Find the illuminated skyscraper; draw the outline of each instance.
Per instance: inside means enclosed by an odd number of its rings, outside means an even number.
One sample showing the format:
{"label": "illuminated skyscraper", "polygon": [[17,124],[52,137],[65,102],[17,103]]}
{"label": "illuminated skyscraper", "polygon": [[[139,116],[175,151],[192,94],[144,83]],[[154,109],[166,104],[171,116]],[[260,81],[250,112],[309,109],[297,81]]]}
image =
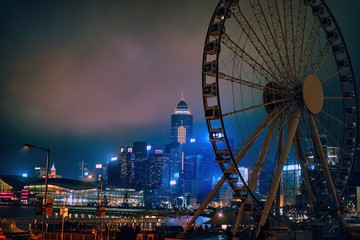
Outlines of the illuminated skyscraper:
{"label": "illuminated skyscraper", "polygon": [[119,157],[109,162],[107,167],[108,173],[107,183],[110,187],[125,188],[131,188],[133,187],[134,177],[134,164],[133,157],[132,148],[125,146],[120,148]]}
{"label": "illuminated skyscraper", "polygon": [[84,160],[81,160],[79,163],[79,179],[83,179],[83,178],[88,176],[89,172],[87,166],[86,168],[87,164]]}
{"label": "illuminated skyscraper", "polygon": [[146,180],[147,160],[148,152],[147,148],[148,144],[147,142],[133,142],[133,152],[135,160],[134,165],[134,170],[135,168],[134,175],[134,188],[138,190],[142,190],[146,189]]}
{"label": "illuminated skyscraper", "polygon": [[119,159],[121,163],[120,182],[121,182],[120,186],[124,188],[132,188],[134,183],[134,161],[133,148],[125,146],[124,146],[120,148],[120,150]]}
{"label": "illuminated skyscraper", "polygon": [[54,163],[53,163],[51,168],[50,171],[50,177],[52,178],[56,178],[56,169]]}
{"label": "illuminated skyscraper", "polygon": [[46,174],[46,171],[44,167],[35,167],[35,176],[40,178],[44,178]]}
{"label": "illuminated skyscraper", "polygon": [[183,148],[186,144],[191,142],[193,127],[193,117],[190,109],[187,104],[184,100],[183,93],[180,101],[174,109],[173,113],[171,116],[170,143],[165,146],[165,152],[169,157],[169,165],[166,171],[168,176],[169,190],[170,195],[175,196],[182,196],[182,184],[183,180],[182,176],[184,169],[184,158],[185,154]]}
{"label": "illuminated skyscraper", "polygon": [[183,143],[181,144],[189,143],[191,138],[192,138],[193,122],[193,117],[191,113],[191,109],[188,106],[184,99],[183,94],[181,100],[178,104],[174,110],[173,114],[171,116],[171,124],[170,139],[170,143]]}
{"label": "illuminated skyscraper", "polygon": [[161,186],[162,182],[162,174],[165,166],[168,159],[166,155],[165,157],[163,153],[161,150],[155,150],[154,153],[149,154],[148,159],[147,169],[146,173],[147,171],[146,177],[147,175],[146,188],[149,189],[157,189]]}

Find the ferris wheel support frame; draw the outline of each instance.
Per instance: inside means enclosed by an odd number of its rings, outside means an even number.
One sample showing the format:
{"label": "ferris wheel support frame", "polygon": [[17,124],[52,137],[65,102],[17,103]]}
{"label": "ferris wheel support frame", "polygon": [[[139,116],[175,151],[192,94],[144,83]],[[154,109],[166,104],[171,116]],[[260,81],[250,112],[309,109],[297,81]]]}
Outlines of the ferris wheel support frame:
{"label": "ferris wheel support frame", "polygon": [[261,214],[261,218],[259,223],[258,234],[264,225],[268,217],[270,210],[272,202],[280,182],[281,175],[287,159],[288,154],[290,150],[291,145],[295,136],[297,127],[300,119],[301,112],[301,108],[299,106],[295,114],[292,119],[292,121],[289,127],[288,137],[286,143],[282,152],[279,160],[274,178],[269,191],[267,199],[264,205],[263,210]]}
{"label": "ferris wheel support frame", "polygon": [[332,180],[325,156],[322,145],[320,139],[319,134],[315,125],[314,115],[311,112],[309,115],[309,121],[312,133],[313,133],[313,139],[315,140],[316,148],[317,148],[320,160],[321,166],[324,172],[327,183],[326,185],[328,189],[328,190],[332,196],[332,199],[336,208],[336,217],[338,218],[339,222],[339,223],[343,225],[343,222],[340,211],[340,206],[335,188],[334,187],[333,180]]}
{"label": "ferris wheel support frame", "polygon": [[[249,188],[250,191],[253,192],[255,188],[258,177],[264,164],[265,156],[266,153],[271,141],[271,138],[275,129],[276,125],[276,121],[274,120],[273,120],[270,125],[269,130],[266,136],[263,147],[260,153],[252,174],[250,175]],[[239,210],[236,220],[235,225],[233,230],[233,234],[235,235],[241,222],[244,215],[245,205],[245,203],[242,203]],[[251,195],[249,194],[246,199],[246,202],[250,201],[250,199]]]}
{"label": "ferris wheel support frame", "polygon": [[[278,116],[278,112],[274,113],[270,113],[265,120],[259,125],[248,142],[241,151],[238,156],[234,159],[232,163],[227,170],[235,170],[239,171],[236,165],[239,163],[246,152],[251,145],[256,139],[259,133],[271,122],[271,130],[268,132],[272,133],[275,128],[276,121],[273,120]],[[212,190],[201,204],[197,210],[194,215],[186,225],[183,232],[187,232],[191,226],[206,208],[215,195],[220,189],[222,185],[226,182],[225,179],[225,175],[223,175],[217,183]],[[260,159],[258,166],[256,171],[260,172],[262,164],[261,162],[264,160],[266,149],[266,147],[264,147],[265,150],[259,159]],[[255,176],[252,183],[254,189],[256,182]],[[249,191],[249,199],[250,196],[254,197],[252,192],[253,191]],[[269,138],[268,140],[270,143],[271,134],[268,134]],[[241,217],[237,217],[237,221],[241,221]],[[250,186],[244,185],[250,190]],[[238,215],[243,214],[239,211]],[[264,146],[269,145],[265,143]],[[253,176],[257,175],[255,173]]]}

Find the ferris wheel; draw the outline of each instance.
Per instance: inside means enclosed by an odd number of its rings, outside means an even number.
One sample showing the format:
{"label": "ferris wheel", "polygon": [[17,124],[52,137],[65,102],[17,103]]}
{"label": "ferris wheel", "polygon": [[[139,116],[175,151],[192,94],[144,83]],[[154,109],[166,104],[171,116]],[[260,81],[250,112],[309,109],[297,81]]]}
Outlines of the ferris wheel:
{"label": "ferris wheel", "polygon": [[[355,157],[357,142],[357,98],[354,77],[348,50],[334,17],[325,2],[321,0],[278,1],[274,0],[220,0],[212,16],[206,36],[203,55],[202,82],[204,111],[210,139],[223,175],[198,211],[202,211],[223,184],[229,183],[234,193],[233,201],[238,201],[240,206],[236,221],[235,232],[248,206],[259,205],[258,233],[272,215],[276,221],[282,221],[292,227],[297,225],[331,218],[341,221],[343,210],[342,197],[347,186]],[[249,178],[244,174],[241,166],[249,170]]]}

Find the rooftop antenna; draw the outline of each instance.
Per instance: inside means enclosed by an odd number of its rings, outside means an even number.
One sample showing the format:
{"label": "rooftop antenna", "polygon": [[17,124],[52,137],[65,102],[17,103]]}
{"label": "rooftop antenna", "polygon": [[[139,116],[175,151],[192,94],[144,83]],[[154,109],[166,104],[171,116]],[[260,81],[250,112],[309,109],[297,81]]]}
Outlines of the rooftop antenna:
{"label": "rooftop antenna", "polygon": [[182,85],[181,96],[181,100],[184,100],[184,92],[183,87],[184,83],[183,82],[183,78],[182,80]]}

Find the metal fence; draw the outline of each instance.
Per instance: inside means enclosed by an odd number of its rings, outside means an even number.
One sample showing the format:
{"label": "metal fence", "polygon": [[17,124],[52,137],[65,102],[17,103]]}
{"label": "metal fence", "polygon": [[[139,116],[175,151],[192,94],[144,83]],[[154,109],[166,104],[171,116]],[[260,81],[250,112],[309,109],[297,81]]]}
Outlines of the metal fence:
{"label": "metal fence", "polygon": [[[96,240],[98,239],[96,235],[88,234],[67,233],[66,233],[64,233],[64,240]],[[61,233],[46,233],[45,235],[45,239],[54,240],[61,240]]]}

